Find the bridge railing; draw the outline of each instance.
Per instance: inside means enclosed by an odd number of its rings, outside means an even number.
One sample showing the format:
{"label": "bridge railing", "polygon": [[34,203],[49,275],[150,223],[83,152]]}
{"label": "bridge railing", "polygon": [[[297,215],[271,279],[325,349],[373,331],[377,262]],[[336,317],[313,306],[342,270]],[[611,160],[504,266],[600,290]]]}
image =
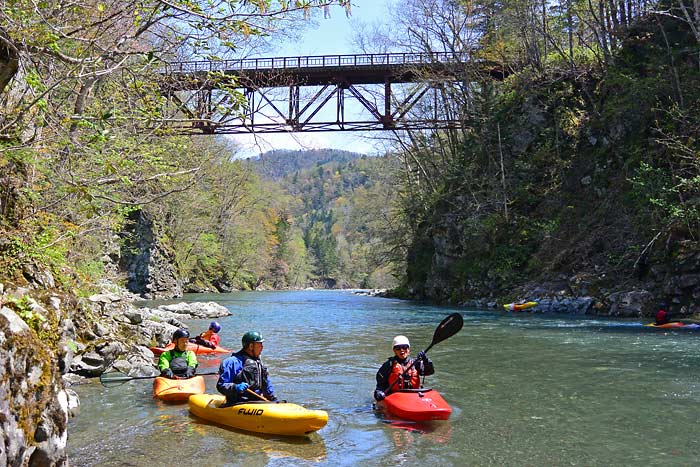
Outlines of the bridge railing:
{"label": "bridge railing", "polygon": [[259,58],[227,60],[173,62],[166,64],[163,71],[167,73],[209,71],[254,71],[289,70],[310,68],[348,67],[371,66],[392,66],[443,63],[458,63],[466,61],[470,58],[470,53],[435,52],[437,53],[393,53],[371,54],[333,55]]}

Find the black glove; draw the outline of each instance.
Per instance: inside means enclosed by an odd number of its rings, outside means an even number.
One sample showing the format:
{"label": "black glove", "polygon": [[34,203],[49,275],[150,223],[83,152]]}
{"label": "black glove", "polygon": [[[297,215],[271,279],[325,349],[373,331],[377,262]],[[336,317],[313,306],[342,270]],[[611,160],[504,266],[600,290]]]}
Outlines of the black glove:
{"label": "black glove", "polygon": [[425,352],[424,351],[420,351],[417,355],[417,359],[426,363],[429,361],[427,356]]}
{"label": "black glove", "polygon": [[270,401],[277,401],[277,397],[273,395],[268,395],[266,398]]}
{"label": "black glove", "polygon": [[385,399],[386,395],[383,391],[377,390],[375,390],[374,393],[374,398],[376,401],[380,401],[384,399]]}
{"label": "black glove", "polygon": [[174,379],[175,377],[171,369],[169,368],[165,368],[165,369],[161,371],[161,376],[171,379]]}
{"label": "black glove", "polygon": [[191,378],[195,375],[196,369],[193,367],[189,367],[188,365],[188,367],[185,374],[185,378]]}

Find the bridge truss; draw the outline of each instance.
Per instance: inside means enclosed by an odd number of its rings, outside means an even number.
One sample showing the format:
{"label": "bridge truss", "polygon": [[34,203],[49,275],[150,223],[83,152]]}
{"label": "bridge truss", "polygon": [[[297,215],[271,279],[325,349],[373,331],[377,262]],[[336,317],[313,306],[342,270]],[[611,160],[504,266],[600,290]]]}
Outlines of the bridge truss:
{"label": "bridge truss", "polygon": [[166,123],[171,130],[181,134],[230,134],[429,129],[461,128],[464,122],[448,109],[454,107],[446,102],[451,99],[446,84],[457,82],[467,85],[474,79],[468,74],[476,69],[498,77],[498,69],[484,63],[474,64],[466,54],[387,53],[379,54],[264,58],[220,61],[197,61],[170,63],[161,71],[164,78],[162,90],[170,107],[169,113],[177,116]]}

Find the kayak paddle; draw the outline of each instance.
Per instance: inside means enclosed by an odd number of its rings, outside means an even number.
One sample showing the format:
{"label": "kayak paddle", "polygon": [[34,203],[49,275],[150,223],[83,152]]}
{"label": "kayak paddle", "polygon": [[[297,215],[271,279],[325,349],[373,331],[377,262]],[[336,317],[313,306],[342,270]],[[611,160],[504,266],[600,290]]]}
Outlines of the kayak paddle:
{"label": "kayak paddle", "polygon": [[463,319],[461,313],[454,313],[442,320],[442,321],[435,330],[431,344],[426,349],[423,353],[426,353],[436,344],[445,340],[454,335],[462,329],[463,323]]}
{"label": "kayak paddle", "polygon": [[[110,387],[122,384],[127,381],[134,380],[153,379],[161,375],[160,374],[151,376],[130,376],[118,370],[113,370],[111,371],[102,373],[100,376],[100,383],[106,387]],[[218,372],[214,373],[210,372],[211,373],[201,373],[197,376],[218,375]]]}
{"label": "kayak paddle", "polygon": [[[118,370],[111,370],[113,371],[102,373],[100,376],[100,381],[103,386],[110,387],[122,384],[130,380],[134,380],[153,379],[161,375],[145,376],[130,376]],[[263,396],[247,388],[246,391],[264,401],[270,401]],[[195,376],[218,375],[218,372],[214,373],[210,372],[211,373],[201,373]]]}
{"label": "kayak paddle", "polygon": [[[463,319],[461,313],[453,313],[442,320],[435,330],[431,343],[423,352],[427,353],[434,345],[443,341],[454,335],[461,330],[463,323]],[[388,394],[399,379],[396,379],[385,392]],[[416,363],[419,359],[414,359],[410,366],[404,371],[409,371]]]}
{"label": "kayak paddle", "polygon": [[253,391],[248,388],[247,387],[245,391],[259,398],[264,401],[269,402],[269,400],[264,397],[264,396]]}

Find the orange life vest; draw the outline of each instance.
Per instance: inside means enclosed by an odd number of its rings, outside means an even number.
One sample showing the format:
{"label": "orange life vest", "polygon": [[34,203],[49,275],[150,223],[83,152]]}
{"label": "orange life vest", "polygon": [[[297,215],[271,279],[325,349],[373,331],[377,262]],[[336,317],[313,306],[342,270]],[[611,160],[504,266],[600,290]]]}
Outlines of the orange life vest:
{"label": "orange life vest", "polygon": [[[415,366],[406,372],[406,368],[410,365],[411,360],[407,359],[404,366],[396,360],[394,360],[388,379],[389,387],[392,387],[396,389],[416,389],[420,388],[420,380],[418,372]],[[394,386],[394,381],[398,380],[398,381]]]}

